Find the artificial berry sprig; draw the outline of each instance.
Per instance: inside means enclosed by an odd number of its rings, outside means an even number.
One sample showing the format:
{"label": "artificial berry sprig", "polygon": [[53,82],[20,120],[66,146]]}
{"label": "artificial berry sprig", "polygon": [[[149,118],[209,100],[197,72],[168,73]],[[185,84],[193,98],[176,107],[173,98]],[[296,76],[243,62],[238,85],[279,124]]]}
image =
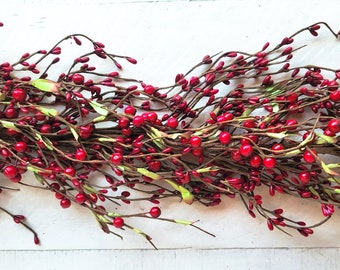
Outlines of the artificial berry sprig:
{"label": "artificial berry sprig", "polygon": [[[0,169],[9,180],[23,185],[22,174],[28,171],[34,174],[41,188],[52,191],[63,209],[77,203],[90,210],[105,232],[121,236],[110,228],[131,229],[144,237],[154,246],[149,235],[127,223],[130,217],[149,218],[192,226],[210,234],[192,222],[162,217],[159,206],[151,206],[149,212],[137,213],[118,213],[113,207],[138,201],[147,201],[155,205],[170,197],[177,197],[190,205],[194,200],[208,206],[219,205],[223,196],[239,196],[252,218],[257,213],[265,218],[269,229],[293,229],[305,236],[312,234],[312,229],[329,219],[340,202],[339,169],[340,146],[338,138],[340,133],[340,92],[339,88],[340,70],[312,65],[290,66],[295,52],[306,48],[294,47],[294,39],[301,33],[307,31],[316,37],[321,26],[325,26],[334,36],[339,37],[326,23],[320,22],[300,30],[272,48],[268,42],[256,53],[233,51],[205,57],[188,72],[176,76],[174,85],[161,87],[121,75],[122,67],[119,59],[136,65],[136,60],[130,57],[107,53],[104,45],[81,34],[67,36],[50,49],[24,54],[13,64],[5,62],[0,65]],[[258,190],[259,186],[267,186],[269,194],[274,198],[277,192],[319,202],[325,219],[308,227],[304,221],[296,221],[284,215],[284,209],[267,209]],[[91,50],[70,60],[70,64],[61,75],[52,71],[60,63],[63,42],[72,39],[76,47],[89,45]],[[106,63],[111,63],[112,70],[100,70]],[[328,154],[336,163],[325,162]]]}

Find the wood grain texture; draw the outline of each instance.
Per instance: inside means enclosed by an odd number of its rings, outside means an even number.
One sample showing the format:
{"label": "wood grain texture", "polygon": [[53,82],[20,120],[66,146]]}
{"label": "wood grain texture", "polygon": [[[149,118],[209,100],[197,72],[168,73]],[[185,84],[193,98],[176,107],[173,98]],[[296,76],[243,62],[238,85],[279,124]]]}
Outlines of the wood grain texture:
{"label": "wood grain texture", "polygon": [[[60,209],[56,200],[49,193],[25,190],[26,195],[7,192],[1,194],[0,205],[27,216],[29,222],[40,234],[42,245],[37,247],[33,245],[31,235],[0,213],[0,269],[58,269],[91,269],[106,266],[124,267],[124,269],[149,269],[157,267],[161,269],[267,269],[336,269],[339,262],[339,213],[323,227],[315,230],[316,234],[312,238],[290,237],[277,231],[268,232],[264,220],[250,218],[238,200],[225,200],[222,205],[215,208],[205,208],[198,205],[189,206],[170,201],[162,206],[163,213],[169,217],[194,220],[200,220],[199,225],[216,234],[216,239],[189,228],[163,223],[135,222],[136,226],[145,226],[146,232],[151,232],[160,251],[151,250],[144,240],[132,233],[127,232],[124,241],[102,233],[89,213],[79,207],[74,206],[67,210]],[[0,61],[14,60],[27,51],[49,48],[62,37],[72,33],[84,33],[106,44],[108,50],[137,58],[138,66],[128,66],[125,74],[141,78],[149,82],[161,85],[172,83],[175,75],[186,71],[206,54],[237,49],[254,51],[267,41],[279,42],[283,36],[289,35],[300,28],[324,19],[336,29],[340,28],[338,17],[339,4],[338,0],[320,1],[278,1],[262,0],[250,1],[240,0],[218,1],[141,1],[78,0],[68,1],[25,0],[7,1],[0,0],[0,20],[6,24],[0,31]],[[315,62],[320,65],[337,66],[340,62],[340,51],[331,37],[324,31],[314,44],[309,54],[301,53],[300,61]],[[298,211],[295,215],[303,214],[311,221],[321,218],[319,206],[299,200],[289,200],[284,196],[279,196],[275,205]],[[134,205],[136,211],[150,207],[150,205]],[[6,180],[0,177],[1,184]]]}

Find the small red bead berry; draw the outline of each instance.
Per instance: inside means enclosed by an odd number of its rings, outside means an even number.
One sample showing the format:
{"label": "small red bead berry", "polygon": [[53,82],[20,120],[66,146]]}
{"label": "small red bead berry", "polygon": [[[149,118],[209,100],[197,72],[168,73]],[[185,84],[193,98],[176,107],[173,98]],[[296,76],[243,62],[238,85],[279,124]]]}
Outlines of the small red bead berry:
{"label": "small red bead berry", "polygon": [[111,155],[111,159],[110,159],[112,163],[112,164],[117,165],[121,164],[121,163],[123,159],[123,155],[121,153],[117,152],[118,153],[114,153]]}
{"label": "small red bead berry", "polygon": [[220,143],[226,145],[224,144],[228,144],[231,140],[232,137],[231,136],[229,132],[224,131],[219,134],[219,139]]}
{"label": "small red bead berry", "polygon": [[24,102],[26,100],[27,96],[26,91],[24,89],[20,88],[16,88],[12,90],[12,96],[15,101],[20,102]]}
{"label": "small red bead berry", "polygon": [[272,157],[265,157],[263,160],[263,164],[265,168],[270,169],[274,168],[276,165],[276,159]]}
{"label": "small red bead berry", "polygon": [[329,99],[334,102],[340,102],[340,90],[336,90],[334,91],[329,95]]}
{"label": "small red bead berry", "polygon": [[81,192],[77,194],[76,193],[75,199],[77,203],[82,204],[87,200],[87,199],[86,195],[82,192]]}
{"label": "small red bead berry", "polygon": [[124,113],[130,115],[135,115],[136,111],[136,109],[132,106],[128,106],[124,109]]}
{"label": "small red bead berry", "polygon": [[48,124],[43,124],[40,128],[40,132],[43,133],[51,133],[52,131],[52,126]]}
{"label": "small red bead berry", "polygon": [[18,170],[15,166],[9,165],[5,167],[4,166],[3,173],[4,175],[9,178],[13,178],[18,175],[19,171]]}
{"label": "small red bead berry", "polygon": [[10,118],[10,119],[18,117],[19,113],[17,109],[13,108],[8,108],[5,110],[5,114],[6,118]]}
{"label": "small red bead berry", "polygon": [[76,171],[75,170],[73,167],[67,167],[64,169],[64,173],[72,177],[75,176]]}
{"label": "small red bead berry", "polygon": [[295,130],[297,128],[298,122],[294,119],[289,119],[285,122],[287,123],[285,124],[288,130]]}
{"label": "small red bead berry", "polygon": [[328,122],[327,127],[331,132],[335,133],[340,132],[340,120],[338,119],[332,119]]}
{"label": "small red bead berry", "polygon": [[113,220],[113,226],[117,228],[122,228],[124,225],[124,219],[120,217],[115,217]]}
{"label": "small red bead berry", "polygon": [[174,129],[177,128],[178,124],[178,120],[174,117],[170,117],[167,122],[167,126],[170,128]]}
{"label": "small red bead berry", "polygon": [[157,114],[154,112],[150,112],[148,113],[147,114],[147,120],[152,123],[156,122],[156,121],[158,118]]}
{"label": "small red bead berry", "polygon": [[133,117],[133,121],[132,121],[134,126],[138,128],[143,126],[145,122],[144,118],[142,116],[138,115]]}
{"label": "small red bead berry", "polygon": [[311,177],[309,172],[308,172],[302,171],[304,172],[300,172],[299,175],[299,179],[302,184],[306,184],[310,181]]}
{"label": "small red bead berry", "polygon": [[249,163],[253,168],[257,168],[260,167],[260,166],[262,162],[262,160],[260,156],[258,155],[254,155],[250,158]]}
{"label": "small red bead berry", "polygon": [[16,151],[21,153],[26,151],[28,147],[26,142],[22,141],[15,143],[14,148],[15,146]]}
{"label": "small red bead berry", "polygon": [[275,155],[275,152],[279,153],[281,150],[284,150],[284,146],[281,144],[277,143],[273,145],[272,148],[272,149]]}
{"label": "small red bead berry", "polygon": [[81,74],[75,74],[72,76],[72,80],[75,84],[80,85],[84,83],[84,76]]}
{"label": "small red bead berry", "polygon": [[200,147],[202,142],[200,137],[198,136],[192,136],[189,141],[191,146],[195,148]]}
{"label": "small red bead berry", "polygon": [[118,126],[121,128],[125,128],[129,127],[130,123],[130,120],[126,117],[123,117],[119,118],[118,122]]}
{"label": "small red bead berry", "polygon": [[316,152],[313,150],[309,151],[308,149],[307,151],[305,151],[303,155],[303,159],[308,163],[314,163],[316,159],[315,158]]}
{"label": "small red bead berry", "polygon": [[63,208],[69,208],[71,206],[71,202],[70,199],[66,198],[64,198],[60,200],[60,206]]}
{"label": "small red bead berry", "polygon": [[239,150],[241,155],[245,157],[249,157],[253,152],[253,146],[251,145],[241,145],[240,149]]}
{"label": "small red bead berry", "polygon": [[154,86],[150,85],[146,85],[144,88],[144,92],[150,95],[151,95],[155,92],[156,88],[155,90]]}
{"label": "small red bead berry", "polygon": [[148,164],[149,169],[154,172],[156,172],[160,170],[161,168],[161,162],[157,160],[153,160],[155,161],[150,161]]}
{"label": "small red bead berry", "polygon": [[82,149],[78,149],[75,154],[75,158],[78,160],[82,161],[86,159],[87,157],[87,156],[86,152]]}
{"label": "small red bead berry", "polygon": [[152,207],[149,212],[150,215],[152,216],[150,217],[157,218],[161,215],[161,209],[158,207]]}

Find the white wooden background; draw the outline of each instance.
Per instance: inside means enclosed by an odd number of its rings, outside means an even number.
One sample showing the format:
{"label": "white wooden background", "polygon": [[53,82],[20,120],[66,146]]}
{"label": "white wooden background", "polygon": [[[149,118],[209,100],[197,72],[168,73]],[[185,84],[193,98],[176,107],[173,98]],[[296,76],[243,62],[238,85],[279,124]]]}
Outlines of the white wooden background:
{"label": "white wooden background", "polygon": [[[250,218],[238,200],[226,199],[220,207],[204,208],[198,205],[186,206],[173,201],[162,206],[163,213],[169,217],[194,220],[201,219],[199,225],[217,235],[216,239],[189,228],[171,224],[135,221],[147,232],[151,233],[159,251],[152,250],[140,236],[127,232],[124,240],[103,234],[90,214],[76,206],[66,210],[61,209],[51,193],[26,190],[19,193],[6,192],[0,195],[0,205],[27,216],[30,224],[39,232],[42,244],[38,247],[33,244],[31,235],[0,213],[0,269],[92,269],[96,268],[127,269],[337,269],[340,261],[339,223],[340,215],[339,210],[333,219],[324,226],[315,230],[315,236],[304,238],[297,235],[290,237],[277,231],[269,232],[263,220]],[[137,66],[128,66],[127,73],[159,85],[166,85],[172,82],[176,74],[187,70],[205,55],[234,49],[256,51],[267,41],[275,42],[303,27],[318,21],[327,21],[335,30],[340,30],[339,8],[340,4],[337,0],[320,1],[314,0],[299,1],[243,0],[215,1],[167,1],[63,0],[16,0],[10,1],[0,0],[0,20],[6,24],[0,31],[0,62],[19,58],[23,52],[48,48],[61,38],[71,33],[83,33],[106,44],[109,51],[134,57],[139,61]],[[324,31],[309,53],[302,53],[299,61],[338,67],[340,62],[340,44]],[[294,210],[294,215],[301,215],[312,221],[322,217],[318,206],[298,200],[289,200],[285,197],[279,197],[276,206]],[[144,207],[136,204],[136,210]]]}

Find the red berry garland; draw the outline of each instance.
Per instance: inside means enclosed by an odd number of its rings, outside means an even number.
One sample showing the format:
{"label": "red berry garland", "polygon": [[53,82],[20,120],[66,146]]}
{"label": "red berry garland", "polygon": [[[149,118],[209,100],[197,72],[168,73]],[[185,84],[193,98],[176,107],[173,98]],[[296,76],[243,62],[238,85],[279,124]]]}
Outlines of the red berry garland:
{"label": "red berry garland", "polygon": [[[69,35],[50,49],[23,54],[17,62],[0,64],[1,109],[0,120],[0,170],[11,182],[20,182],[25,171],[31,171],[41,185],[52,191],[63,209],[75,203],[84,206],[94,214],[104,232],[121,236],[110,229],[132,229],[153,244],[149,235],[128,224],[131,217],[150,218],[192,226],[211,235],[191,222],[163,217],[160,206],[152,206],[148,212],[129,214],[120,211],[118,205],[144,201],[158,205],[168,197],[176,197],[189,204],[195,201],[207,206],[219,205],[223,196],[239,196],[253,218],[257,213],[266,219],[269,229],[294,229],[304,236],[313,234],[312,228],[329,219],[340,204],[339,163],[328,164],[324,160],[325,155],[333,156],[335,163],[340,156],[339,134],[340,130],[340,70],[309,65],[292,67],[289,62],[295,54],[294,40],[301,32],[308,31],[316,37],[321,26],[325,26],[334,36],[339,37],[326,23],[321,22],[300,30],[273,47],[267,42],[256,54],[233,51],[205,57],[187,73],[176,76],[174,85],[165,88],[143,83],[140,79],[125,78],[121,73],[122,65],[117,61],[124,60],[135,65],[137,61],[130,57],[108,53],[103,44],[83,35]],[[283,209],[270,209],[265,207],[258,186],[267,186],[269,194],[274,197],[276,191],[319,202],[325,220],[311,226],[285,217]],[[70,66],[62,74],[53,74],[53,68],[59,64],[63,42],[72,39],[77,47],[91,44],[89,52],[70,60]],[[92,64],[93,59],[109,62],[118,70],[108,72]],[[34,243],[40,243],[37,234],[18,216],[0,208],[34,233]],[[94,180],[101,176],[104,184]],[[53,61],[46,57],[55,55]]]}

